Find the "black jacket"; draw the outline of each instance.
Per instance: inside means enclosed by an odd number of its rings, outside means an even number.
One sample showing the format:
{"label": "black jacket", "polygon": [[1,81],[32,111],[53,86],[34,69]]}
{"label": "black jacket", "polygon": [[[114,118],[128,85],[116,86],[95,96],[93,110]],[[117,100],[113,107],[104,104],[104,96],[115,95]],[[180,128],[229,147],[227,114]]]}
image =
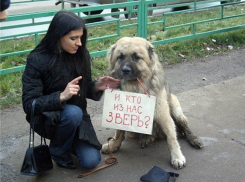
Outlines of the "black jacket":
{"label": "black jacket", "polygon": [[[53,65],[49,64],[51,60],[54,59],[54,55],[49,54],[32,52],[28,57],[26,67],[24,73],[22,77],[23,91],[22,101],[24,110],[27,115],[27,121],[30,121],[31,107],[32,101],[36,99],[35,113],[42,121],[45,119],[50,121],[51,125],[55,125],[59,122],[60,116],[60,111],[64,108],[65,104],[73,104],[78,106],[82,109],[84,114],[79,131],[80,139],[87,141],[95,146],[101,150],[101,145],[98,140],[91,122],[90,117],[86,111],[87,105],[86,97],[98,101],[103,93],[103,91],[98,92],[94,93],[93,89],[95,82],[91,78],[91,70],[90,61],[88,64],[88,69],[79,83],[80,88],[84,89],[84,93],[74,96],[69,100],[60,104],[60,94],[66,87],[69,82],[80,75],[76,75],[73,69],[72,59],[69,57],[73,56],[63,52],[58,61]],[[50,139],[53,131],[48,131],[46,136]]]}

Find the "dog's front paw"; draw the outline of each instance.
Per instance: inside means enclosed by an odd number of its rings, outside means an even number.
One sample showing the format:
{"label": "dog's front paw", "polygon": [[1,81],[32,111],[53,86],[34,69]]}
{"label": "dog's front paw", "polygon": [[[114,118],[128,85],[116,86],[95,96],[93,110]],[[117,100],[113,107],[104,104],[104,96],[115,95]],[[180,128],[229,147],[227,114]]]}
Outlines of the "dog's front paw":
{"label": "dog's front paw", "polygon": [[185,157],[181,154],[181,155],[174,157],[172,157],[172,161],[171,161],[173,168],[177,169],[181,169],[181,168],[185,167],[186,163],[186,161]]}
{"label": "dog's front paw", "polygon": [[115,152],[119,150],[120,146],[119,144],[119,146],[117,145],[116,144],[113,140],[110,140],[108,145],[108,143],[107,143],[102,146],[101,152],[105,154],[109,153],[109,149],[111,152]]}
{"label": "dog's front paw", "polygon": [[104,144],[102,147],[101,152],[105,154],[106,154],[110,151],[109,150],[108,144]]}

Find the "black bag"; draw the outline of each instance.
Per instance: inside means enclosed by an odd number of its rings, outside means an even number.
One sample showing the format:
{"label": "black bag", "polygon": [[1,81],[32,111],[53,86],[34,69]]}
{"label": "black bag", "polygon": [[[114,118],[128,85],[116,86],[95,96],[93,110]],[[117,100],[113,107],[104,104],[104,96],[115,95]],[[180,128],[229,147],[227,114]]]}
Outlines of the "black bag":
{"label": "black bag", "polygon": [[[34,145],[34,125],[35,127],[34,112],[35,104],[36,100],[34,100],[32,104],[30,127],[29,146],[29,147],[26,152],[25,156],[20,172],[23,175],[28,175],[32,176],[37,175],[52,169],[53,167],[53,165],[49,148],[46,142],[45,138],[41,137],[41,141],[41,145],[35,146]],[[42,144],[43,143],[42,141],[44,138],[44,144]],[[44,126],[43,128],[43,133],[44,131]]]}
{"label": "black bag", "polygon": [[179,174],[172,172],[167,172],[160,168],[161,167],[154,166],[148,173],[142,176],[141,176],[140,180],[146,182],[169,182],[169,181],[172,176],[173,180],[172,178],[171,182],[175,182],[177,178],[179,175]]}

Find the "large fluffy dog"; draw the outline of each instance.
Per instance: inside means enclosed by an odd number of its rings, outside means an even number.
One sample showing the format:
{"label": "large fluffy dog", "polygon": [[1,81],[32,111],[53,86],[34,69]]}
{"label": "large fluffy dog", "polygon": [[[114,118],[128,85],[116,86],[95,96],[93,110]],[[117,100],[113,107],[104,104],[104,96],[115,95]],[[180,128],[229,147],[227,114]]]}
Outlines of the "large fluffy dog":
{"label": "large fluffy dog", "polygon": [[[184,167],[186,163],[186,160],[181,151],[177,138],[176,126],[180,132],[189,142],[194,148],[201,148],[203,145],[202,141],[196,136],[192,132],[188,126],[188,122],[183,113],[177,97],[170,92],[169,86],[164,74],[163,68],[158,59],[158,57],[154,51],[153,45],[149,42],[142,38],[136,37],[131,38],[129,37],[125,37],[118,40],[115,44],[111,46],[108,52],[109,66],[109,73],[111,77],[121,79],[120,90],[145,94],[144,90],[137,81],[137,77],[141,82],[150,95],[156,96],[156,101],[154,117],[154,123],[152,135],[133,134],[141,136],[140,144],[142,148],[148,145],[158,138],[161,138],[166,135],[168,145],[171,155],[171,162],[174,168],[178,169]],[[120,147],[125,135],[126,131],[117,130],[115,134],[114,139],[110,140],[108,144],[104,144],[102,148],[102,153],[108,153],[108,145],[109,145],[111,151],[113,152],[117,151]]]}

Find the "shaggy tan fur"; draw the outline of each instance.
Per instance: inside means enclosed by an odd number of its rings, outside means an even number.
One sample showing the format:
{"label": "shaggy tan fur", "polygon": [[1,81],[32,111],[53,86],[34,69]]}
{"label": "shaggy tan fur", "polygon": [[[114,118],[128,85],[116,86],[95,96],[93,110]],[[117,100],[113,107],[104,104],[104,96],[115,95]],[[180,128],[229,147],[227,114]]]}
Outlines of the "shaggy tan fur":
{"label": "shaggy tan fur", "polygon": [[[113,77],[121,80],[120,88],[124,91],[146,94],[144,90],[137,81],[138,77],[150,95],[156,96],[156,100],[153,131],[152,135],[132,134],[135,136],[141,136],[140,144],[143,149],[158,138],[163,138],[164,134],[167,136],[167,141],[171,156],[171,162],[173,167],[177,169],[184,167],[186,164],[186,160],[180,149],[180,146],[177,140],[176,126],[180,131],[180,132],[190,143],[194,148],[201,148],[203,145],[201,140],[193,134],[188,126],[188,122],[182,111],[180,104],[176,96],[171,93],[161,64],[158,59],[157,55],[154,51],[153,45],[149,42],[142,38],[136,37],[131,38],[129,37],[123,37],[116,42],[115,44],[111,46],[108,52],[109,68],[109,75]],[[117,130],[114,137],[114,140],[110,140],[109,144],[111,152],[116,152],[120,147],[126,132],[121,130]],[[102,153],[108,153],[108,144],[104,144],[102,148]]]}

